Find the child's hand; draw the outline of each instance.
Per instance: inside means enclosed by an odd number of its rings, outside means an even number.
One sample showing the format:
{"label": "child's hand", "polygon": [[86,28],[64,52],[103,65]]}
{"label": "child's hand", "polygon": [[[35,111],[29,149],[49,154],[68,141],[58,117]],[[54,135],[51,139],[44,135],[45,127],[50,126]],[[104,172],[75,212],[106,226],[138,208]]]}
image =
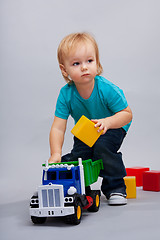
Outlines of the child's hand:
{"label": "child's hand", "polygon": [[103,131],[102,135],[106,133],[109,128],[109,125],[107,119],[106,118],[104,119],[96,119],[90,120],[95,123],[95,128],[99,127],[99,129],[97,131],[99,132],[103,130]]}
{"label": "child's hand", "polygon": [[56,153],[52,154],[48,161],[48,163],[57,163],[61,162],[61,155],[59,153]]}

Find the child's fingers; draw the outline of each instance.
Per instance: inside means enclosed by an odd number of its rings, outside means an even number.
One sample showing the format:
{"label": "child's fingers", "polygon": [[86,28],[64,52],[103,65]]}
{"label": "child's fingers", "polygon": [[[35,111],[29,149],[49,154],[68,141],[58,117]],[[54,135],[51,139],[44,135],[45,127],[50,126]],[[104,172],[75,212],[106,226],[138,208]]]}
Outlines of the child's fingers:
{"label": "child's fingers", "polygon": [[96,131],[101,132],[103,129],[102,135],[106,133],[107,129],[104,124],[96,119],[92,120],[91,121],[97,124],[94,125],[96,129],[98,126],[98,130]]}
{"label": "child's fingers", "polygon": [[104,135],[107,131],[107,127],[105,127],[102,134]]}
{"label": "child's fingers", "polygon": [[98,126],[98,130],[96,131],[101,132],[103,129],[102,135],[106,133],[107,132],[107,128],[102,121],[101,123],[100,120],[94,119],[90,120],[95,123],[94,127],[97,128]]}
{"label": "child's fingers", "polygon": [[90,120],[94,123],[96,124],[94,126],[95,128],[100,126],[101,125],[99,121],[96,119],[92,119],[94,120]]}
{"label": "child's fingers", "polygon": [[98,125],[99,129],[98,128],[98,132],[102,132],[100,131],[104,130],[104,126],[103,123],[99,123],[99,125],[97,124],[95,125]]}
{"label": "child's fingers", "polygon": [[92,119],[90,120],[94,123],[97,123],[99,121],[96,119]]}
{"label": "child's fingers", "polygon": [[101,127],[102,125],[102,123],[98,122],[95,124],[96,129],[97,127]]}

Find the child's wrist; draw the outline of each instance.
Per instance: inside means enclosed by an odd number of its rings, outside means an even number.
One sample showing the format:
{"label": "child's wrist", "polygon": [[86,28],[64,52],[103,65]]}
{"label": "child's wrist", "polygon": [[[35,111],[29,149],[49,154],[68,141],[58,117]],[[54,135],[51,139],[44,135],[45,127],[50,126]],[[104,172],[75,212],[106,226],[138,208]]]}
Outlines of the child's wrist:
{"label": "child's wrist", "polygon": [[56,153],[58,152],[54,153],[51,153],[51,157],[54,156],[61,156],[61,153]]}

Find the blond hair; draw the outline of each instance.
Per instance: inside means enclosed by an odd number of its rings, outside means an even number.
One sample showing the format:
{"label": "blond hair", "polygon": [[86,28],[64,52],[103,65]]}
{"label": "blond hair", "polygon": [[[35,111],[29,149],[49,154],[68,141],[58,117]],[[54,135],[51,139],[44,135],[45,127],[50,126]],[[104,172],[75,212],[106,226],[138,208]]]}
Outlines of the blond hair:
{"label": "blond hair", "polygon": [[[68,35],[64,38],[62,40],[59,45],[57,53],[58,60],[59,64],[60,64],[64,65],[64,61],[65,59],[69,53],[71,51],[75,49],[79,43],[91,43],[93,46],[95,50],[97,66],[97,75],[100,75],[103,71],[103,69],[99,59],[99,51],[98,46],[94,38],[88,33],[82,32],[84,33],[73,33]],[[64,79],[68,82],[70,83],[73,81],[67,77],[63,75]]]}

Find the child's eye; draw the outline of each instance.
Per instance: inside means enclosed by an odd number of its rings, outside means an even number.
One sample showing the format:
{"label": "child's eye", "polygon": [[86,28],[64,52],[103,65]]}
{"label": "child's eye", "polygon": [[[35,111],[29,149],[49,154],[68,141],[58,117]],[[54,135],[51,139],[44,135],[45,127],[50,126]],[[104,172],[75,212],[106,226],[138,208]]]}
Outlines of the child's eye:
{"label": "child's eye", "polygon": [[79,62],[75,62],[74,61],[73,66],[75,66],[79,65]]}
{"label": "child's eye", "polygon": [[93,59],[89,59],[88,62],[89,63],[93,62]]}

